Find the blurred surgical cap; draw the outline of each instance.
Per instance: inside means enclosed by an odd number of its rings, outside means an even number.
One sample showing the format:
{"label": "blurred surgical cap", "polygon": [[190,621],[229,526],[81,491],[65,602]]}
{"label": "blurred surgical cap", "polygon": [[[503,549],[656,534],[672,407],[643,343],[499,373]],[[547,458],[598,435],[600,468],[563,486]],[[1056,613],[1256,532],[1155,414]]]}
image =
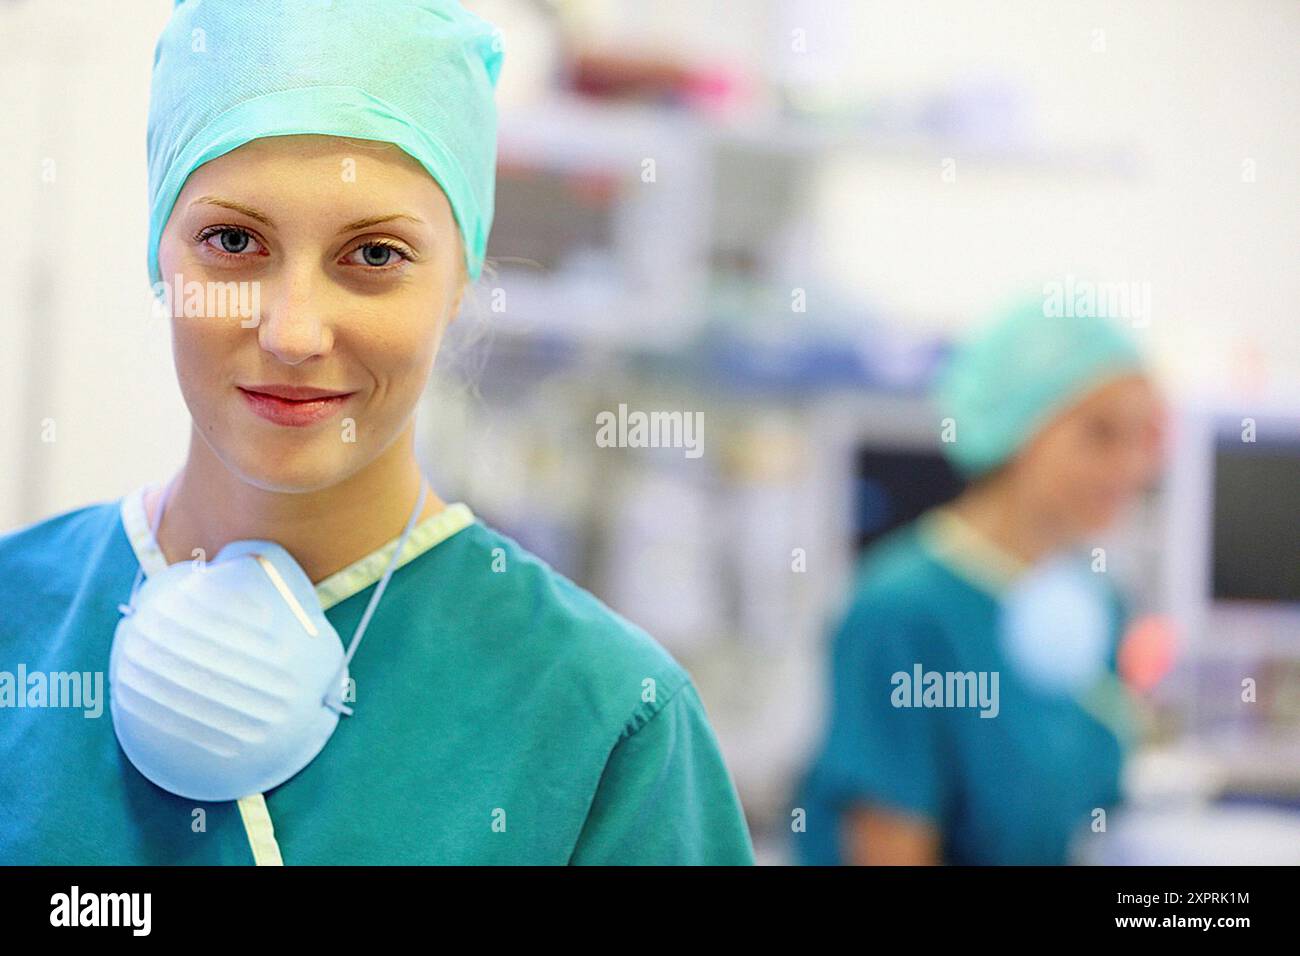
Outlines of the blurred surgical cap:
{"label": "blurred surgical cap", "polygon": [[942,446],[953,465],[968,477],[976,477],[1008,461],[1043,425],[1103,382],[1124,373],[1141,370],[1144,364],[1135,343],[1111,321],[1096,317],[1046,316],[1042,297],[1019,303],[959,346],[937,379],[933,400],[941,419],[951,418],[955,426],[954,439]]}
{"label": "blurred surgical cap", "polygon": [[393,143],[421,163],[445,192],[464,241],[469,278],[479,277],[493,215],[497,121],[494,94],[502,60],[498,33],[491,25],[450,0],[179,0],[155,48],[147,138],[150,205],[149,272],[153,284],[160,282],[158,243],[184,182],[197,167],[252,140],[275,135],[322,134]]}

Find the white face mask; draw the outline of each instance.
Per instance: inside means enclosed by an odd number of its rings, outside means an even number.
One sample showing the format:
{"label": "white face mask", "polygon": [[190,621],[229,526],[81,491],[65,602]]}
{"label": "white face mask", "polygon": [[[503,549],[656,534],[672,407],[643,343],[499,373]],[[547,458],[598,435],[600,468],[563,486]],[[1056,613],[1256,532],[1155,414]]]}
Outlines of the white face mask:
{"label": "white face mask", "polygon": [[1040,690],[1053,694],[1072,694],[1086,690],[1104,671],[1110,646],[1111,626],[1106,590],[1098,577],[1068,557],[1057,557],[1037,566],[1016,580],[1004,596],[999,630],[1003,648],[1020,675]]}
{"label": "white face mask", "polygon": [[[343,702],[348,667],[425,503],[427,487],[422,483],[419,498],[386,570],[344,654],[341,638],[327,619],[307,574],[284,548],[271,541],[247,540],[229,543],[210,564],[195,568],[188,561],[169,566],[139,587],[140,574],[114,634],[109,667],[110,709],[118,741],[131,763],[158,787],[195,801],[226,801],[266,792],[293,777],[317,756],[334,732],[340,715],[353,712]],[[166,503],[166,493],[153,526],[156,530]]]}

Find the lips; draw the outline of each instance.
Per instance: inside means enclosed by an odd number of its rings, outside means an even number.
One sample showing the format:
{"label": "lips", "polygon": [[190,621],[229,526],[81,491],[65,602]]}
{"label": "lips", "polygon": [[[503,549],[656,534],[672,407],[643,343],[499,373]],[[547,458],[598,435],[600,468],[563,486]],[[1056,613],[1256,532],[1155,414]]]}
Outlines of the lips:
{"label": "lips", "polygon": [[301,401],[333,397],[342,397],[352,393],[346,390],[332,390],[300,386],[280,385],[254,385],[252,386],[239,386],[242,390],[270,396],[291,401]]}
{"label": "lips", "polygon": [[251,410],[260,417],[274,424],[289,427],[303,427],[321,423],[334,415],[357,393],[299,386],[271,385],[260,385],[248,387],[237,386]]}

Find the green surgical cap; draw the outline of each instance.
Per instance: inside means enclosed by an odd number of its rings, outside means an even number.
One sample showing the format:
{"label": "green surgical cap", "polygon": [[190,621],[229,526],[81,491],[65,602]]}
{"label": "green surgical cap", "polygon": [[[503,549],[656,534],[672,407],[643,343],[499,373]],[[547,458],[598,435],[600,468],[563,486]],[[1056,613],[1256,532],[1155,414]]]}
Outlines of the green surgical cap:
{"label": "green surgical cap", "polygon": [[1021,303],[959,346],[937,381],[933,399],[942,419],[952,419],[955,426],[954,440],[944,442],[943,449],[955,467],[969,477],[978,476],[1009,460],[1049,420],[1108,379],[1144,368],[1142,358],[1134,342],[1111,322],[1102,318],[1046,315],[1042,297]]}
{"label": "green surgical cap", "polygon": [[147,134],[150,204],[149,271],[152,284],[161,282],[157,246],[184,182],[197,167],[254,139],[276,135],[321,134],[393,143],[421,163],[445,192],[463,238],[469,278],[479,278],[493,214],[497,123],[494,93],[502,58],[497,30],[450,0],[179,0],[156,46]]}

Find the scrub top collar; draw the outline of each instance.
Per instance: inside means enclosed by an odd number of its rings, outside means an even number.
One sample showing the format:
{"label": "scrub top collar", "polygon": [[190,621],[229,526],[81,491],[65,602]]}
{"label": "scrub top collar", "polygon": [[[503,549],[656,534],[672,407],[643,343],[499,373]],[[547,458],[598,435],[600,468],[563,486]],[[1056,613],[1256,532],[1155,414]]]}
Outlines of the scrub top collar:
{"label": "scrub top collar", "polygon": [[996,599],[1000,599],[1015,580],[1030,569],[1030,565],[995,544],[949,507],[939,505],[920,518],[921,539],[933,556],[956,575]]}
{"label": "scrub top collar", "polygon": [[[316,584],[315,589],[323,610],[327,609],[376,583],[382,578],[401,535]],[[423,520],[412,529],[395,567],[399,568],[475,522],[475,516],[464,502],[456,502]],[[144,494],[153,486],[145,485],[123,497],[120,510],[121,522],[135,555],[147,576],[165,569],[166,561],[149,527],[144,506]]]}
{"label": "scrub top collar", "polygon": [[[922,544],[944,567],[982,592],[1000,601],[1016,578],[1027,572],[1032,566],[996,545],[948,507],[938,506],[919,518]],[[1131,750],[1138,738],[1134,730],[1137,720],[1122,682],[1114,672],[1108,671],[1082,691],[1073,695],[1078,704],[1093,718],[1112,732],[1126,753]]]}

